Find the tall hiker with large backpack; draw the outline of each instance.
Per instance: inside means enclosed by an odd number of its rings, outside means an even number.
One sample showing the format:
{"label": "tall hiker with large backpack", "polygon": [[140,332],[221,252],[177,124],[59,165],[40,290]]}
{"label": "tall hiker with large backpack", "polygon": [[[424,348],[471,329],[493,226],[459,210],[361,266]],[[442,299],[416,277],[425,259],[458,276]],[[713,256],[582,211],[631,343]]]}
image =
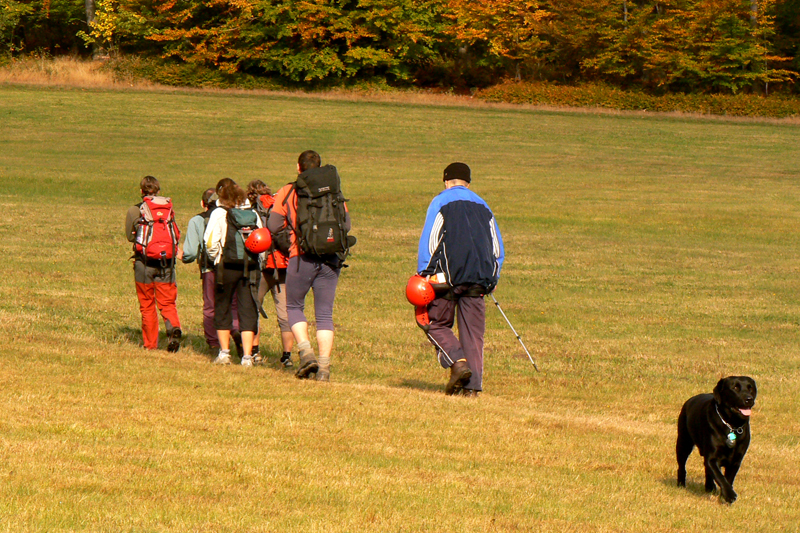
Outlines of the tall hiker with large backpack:
{"label": "tall hiker with large backpack", "polygon": [[[286,273],[287,311],[289,323],[298,348],[300,359],[296,376],[302,380],[315,376],[318,381],[328,381],[330,377],[330,362],[334,338],[333,307],[340,271],[355,239],[349,234],[351,224],[337,169],[331,165],[322,166],[319,154],[309,150],[299,155],[297,167],[298,175],[296,181],[285,186],[278,191],[268,221],[268,227],[273,235],[273,242],[290,256]],[[304,313],[306,295],[313,290],[314,296],[318,358],[310,342],[307,320]]]}
{"label": "tall hiker with large backpack", "polygon": [[253,366],[252,352],[255,334],[258,330],[259,312],[266,316],[258,301],[258,289],[261,273],[259,257],[248,250],[244,243],[250,233],[262,226],[260,219],[247,202],[245,193],[232,179],[224,178],[217,184],[218,206],[211,214],[204,236],[209,256],[214,261],[216,285],[214,322],[221,350],[214,362],[218,364],[230,364],[230,341],[233,324],[232,303],[235,295],[243,350],[241,365]]}
{"label": "tall hiker with large backpack", "polygon": [[178,352],[182,334],[176,307],[177,292],[175,263],[179,256],[178,244],[180,233],[176,224],[171,199],[159,195],[160,185],[157,179],[152,176],[145,176],[140,183],[142,202],[130,208],[127,214],[125,227],[127,240],[133,244],[134,274],[142,321],[143,346],[148,349],[156,349],[158,345],[159,322],[157,307],[165,323],[168,341],[167,349],[171,352]]}

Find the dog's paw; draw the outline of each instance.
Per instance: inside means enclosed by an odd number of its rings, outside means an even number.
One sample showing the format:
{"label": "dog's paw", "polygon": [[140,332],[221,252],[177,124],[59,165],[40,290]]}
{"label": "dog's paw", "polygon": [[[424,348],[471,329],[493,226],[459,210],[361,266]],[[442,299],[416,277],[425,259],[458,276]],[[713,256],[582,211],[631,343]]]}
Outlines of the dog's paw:
{"label": "dog's paw", "polygon": [[723,492],[722,497],[726,503],[730,504],[734,503],[737,499],[738,497],[737,493],[733,490],[732,489],[729,491]]}

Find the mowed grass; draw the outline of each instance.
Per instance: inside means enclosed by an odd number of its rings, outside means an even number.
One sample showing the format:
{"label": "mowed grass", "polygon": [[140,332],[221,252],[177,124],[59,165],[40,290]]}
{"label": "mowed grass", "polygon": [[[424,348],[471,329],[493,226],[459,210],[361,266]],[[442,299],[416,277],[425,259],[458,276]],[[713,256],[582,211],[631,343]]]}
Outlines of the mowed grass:
{"label": "mowed grass", "polygon": [[[792,124],[628,115],[546,112],[199,92],[121,92],[0,86],[0,239],[3,256],[0,310],[0,531],[583,531],[797,531],[800,520],[800,304],[800,128]],[[338,286],[333,383],[302,382],[278,368],[279,345],[271,309],[261,344],[270,364],[250,370],[214,367],[202,337],[199,275],[195,265],[179,265],[179,311],[187,337],[179,354],[143,351],[128,246],[122,231],[125,212],[137,199],[139,178],[155,174],[176,205],[182,229],[197,211],[200,193],[221,178],[262,179],[276,189],[293,178],[296,156],[313,148],[340,170],[359,242]],[[441,170],[456,159],[473,167],[473,188],[492,205],[503,233],[507,256],[497,297],[542,370],[536,373],[500,314],[487,302],[485,394],[476,401],[443,396],[447,372],[439,367],[403,296],[405,281],[415,270],[417,241],[428,202],[441,188]],[[728,374],[749,374],[760,384],[751,447],[735,484],[740,499],[731,507],[704,493],[702,462],[696,453],[690,457],[688,489],[675,487],[675,422],[682,403]]]}

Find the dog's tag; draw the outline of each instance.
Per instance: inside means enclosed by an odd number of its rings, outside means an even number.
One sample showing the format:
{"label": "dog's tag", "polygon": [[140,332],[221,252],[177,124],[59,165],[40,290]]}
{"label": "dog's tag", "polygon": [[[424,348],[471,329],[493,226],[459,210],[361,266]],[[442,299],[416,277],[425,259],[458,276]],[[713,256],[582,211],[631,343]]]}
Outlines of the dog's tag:
{"label": "dog's tag", "polygon": [[727,436],[727,438],[726,442],[727,446],[732,448],[734,445],[736,440],[736,436],[735,432],[731,431]]}

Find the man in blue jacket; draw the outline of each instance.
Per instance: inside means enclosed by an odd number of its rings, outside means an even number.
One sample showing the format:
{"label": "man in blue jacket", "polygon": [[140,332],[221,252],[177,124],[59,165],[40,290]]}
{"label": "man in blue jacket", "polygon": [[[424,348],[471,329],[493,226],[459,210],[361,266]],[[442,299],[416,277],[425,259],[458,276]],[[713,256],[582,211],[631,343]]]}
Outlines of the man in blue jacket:
{"label": "man in blue jacket", "polygon": [[[504,248],[500,232],[493,214],[486,202],[469,189],[471,182],[471,170],[466,164],[458,162],[449,165],[444,171],[443,177],[445,189],[434,198],[429,207],[419,244],[417,272],[431,281],[437,296],[428,308],[430,324],[426,334],[436,349],[439,362],[445,368],[450,368],[450,377],[445,389],[446,395],[460,393],[477,397],[482,388],[485,311],[484,296],[492,292],[497,285],[504,257]],[[457,315],[459,338],[455,336],[452,329]]]}

